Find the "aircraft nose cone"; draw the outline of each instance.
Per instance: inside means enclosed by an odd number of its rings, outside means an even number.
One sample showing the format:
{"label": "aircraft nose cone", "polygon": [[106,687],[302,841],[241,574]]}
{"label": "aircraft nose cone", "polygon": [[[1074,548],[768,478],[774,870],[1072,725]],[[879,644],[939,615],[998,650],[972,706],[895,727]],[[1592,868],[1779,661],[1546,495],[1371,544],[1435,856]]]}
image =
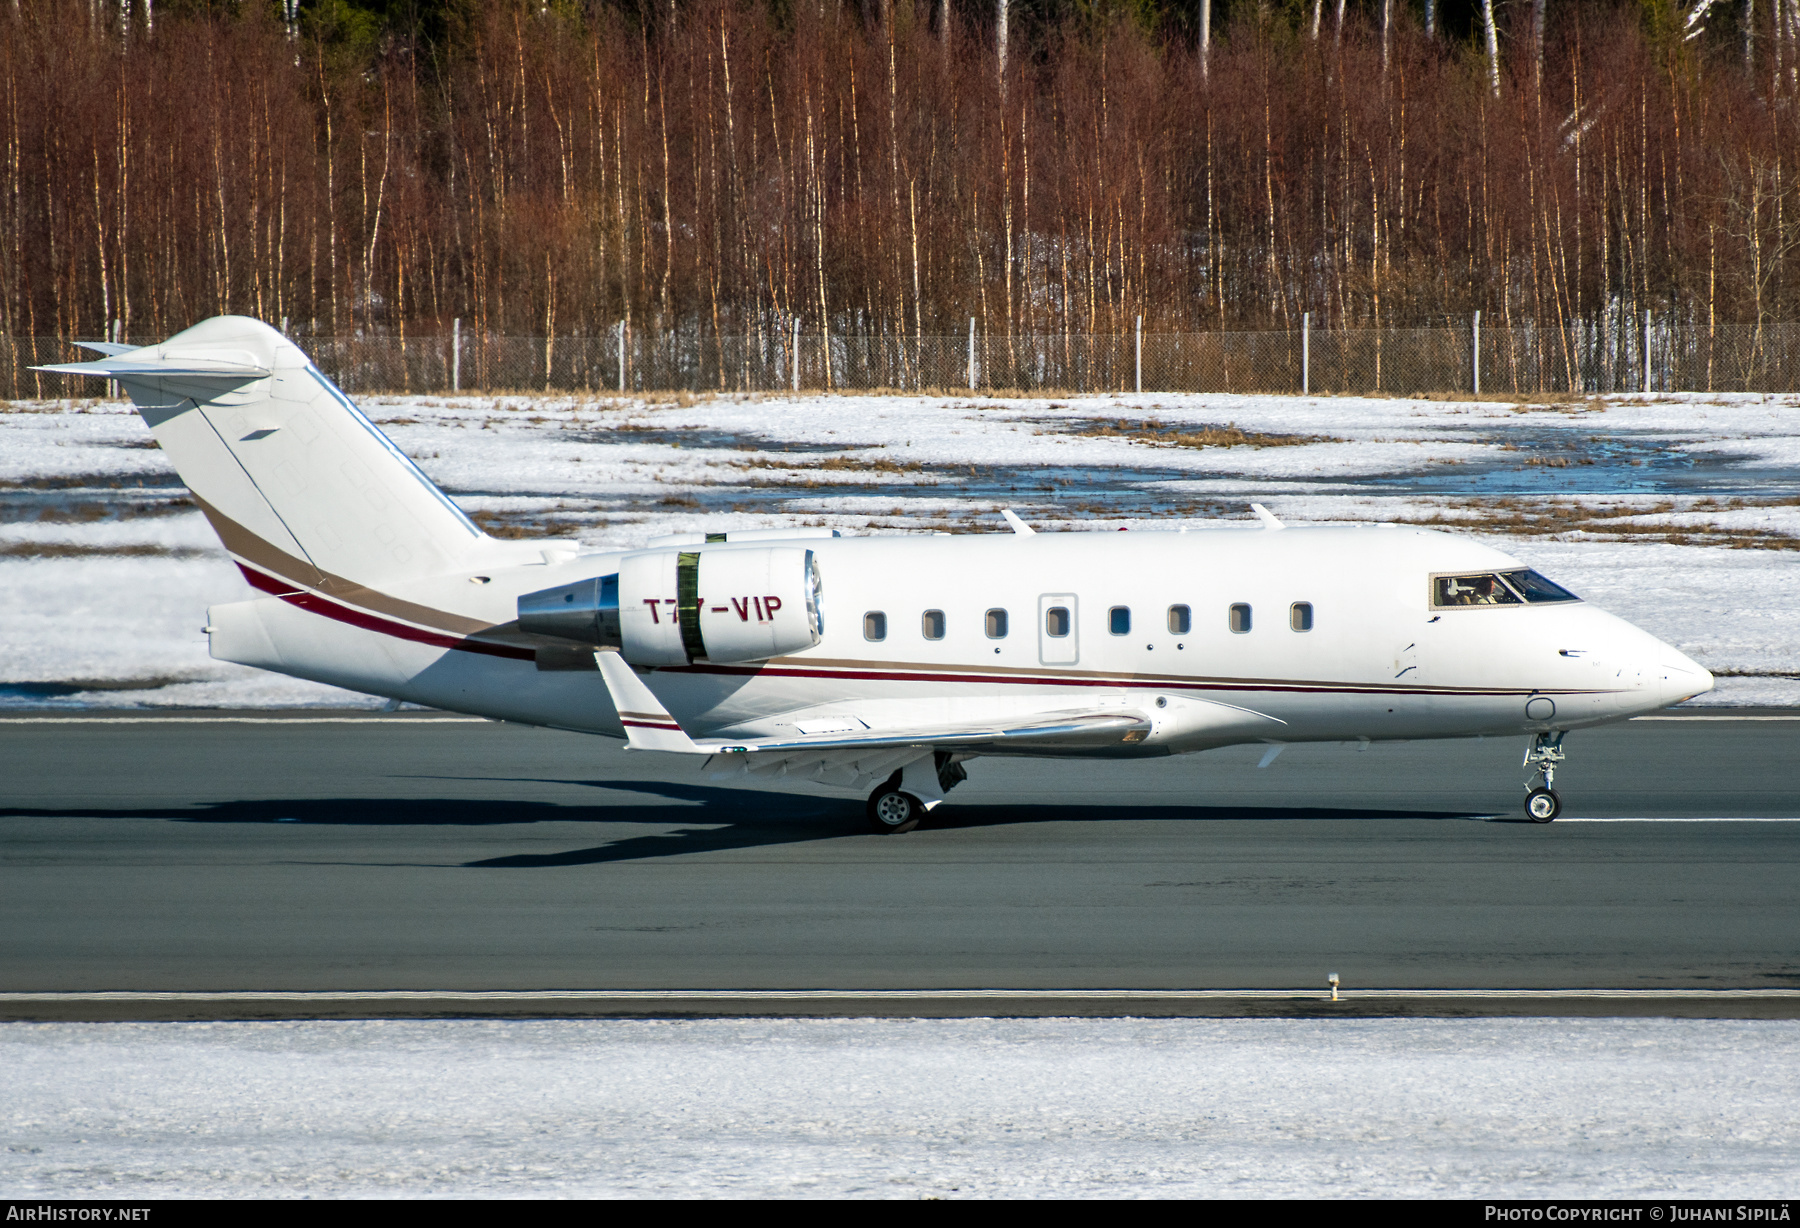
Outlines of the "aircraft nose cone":
{"label": "aircraft nose cone", "polygon": [[1715,679],[1707,669],[1677,651],[1664,654],[1644,671],[1646,678],[1664,706],[1672,705],[1714,689]]}

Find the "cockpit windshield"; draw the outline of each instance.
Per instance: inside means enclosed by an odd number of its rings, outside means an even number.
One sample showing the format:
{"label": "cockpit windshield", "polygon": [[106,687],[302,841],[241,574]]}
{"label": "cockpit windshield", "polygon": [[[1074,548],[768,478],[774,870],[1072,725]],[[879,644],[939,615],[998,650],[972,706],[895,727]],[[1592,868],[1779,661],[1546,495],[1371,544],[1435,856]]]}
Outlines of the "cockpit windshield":
{"label": "cockpit windshield", "polygon": [[1509,572],[1433,577],[1433,605],[1439,607],[1500,606],[1578,601],[1576,596],[1534,571],[1518,570]]}
{"label": "cockpit windshield", "polygon": [[1434,580],[1434,605],[1448,607],[1510,605],[1521,604],[1521,598],[1494,574],[1462,576],[1440,576]]}
{"label": "cockpit windshield", "polygon": [[1501,573],[1504,579],[1530,603],[1571,602],[1581,600],[1565,589],[1531,569]]}

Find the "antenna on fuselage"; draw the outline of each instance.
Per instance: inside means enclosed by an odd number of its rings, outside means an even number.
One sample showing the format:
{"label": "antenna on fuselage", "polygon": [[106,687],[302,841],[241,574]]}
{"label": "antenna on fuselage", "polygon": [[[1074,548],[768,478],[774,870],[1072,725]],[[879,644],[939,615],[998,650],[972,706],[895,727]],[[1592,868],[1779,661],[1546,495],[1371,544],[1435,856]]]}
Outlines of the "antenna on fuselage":
{"label": "antenna on fuselage", "polygon": [[1261,521],[1266,529],[1273,530],[1281,530],[1286,527],[1274,514],[1261,504],[1252,502],[1250,506],[1252,510]]}
{"label": "antenna on fuselage", "polygon": [[1016,535],[1028,536],[1035,535],[1035,531],[1015,513],[1010,509],[1001,509],[1001,515],[1011,527]]}

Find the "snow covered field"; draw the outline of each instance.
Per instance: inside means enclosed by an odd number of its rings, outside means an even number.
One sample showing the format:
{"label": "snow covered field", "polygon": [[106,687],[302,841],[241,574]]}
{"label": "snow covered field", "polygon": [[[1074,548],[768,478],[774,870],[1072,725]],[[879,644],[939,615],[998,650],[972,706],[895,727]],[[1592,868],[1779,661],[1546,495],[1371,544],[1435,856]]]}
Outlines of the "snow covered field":
{"label": "snow covered field", "polygon": [[[1293,522],[1394,519],[1473,531],[1695,656],[1721,676],[1707,703],[1800,704],[1800,397],[1722,394],[1515,402],[1146,394],[1028,400],[854,396],[672,398],[659,401],[566,396],[368,397],[364,409],[492,532],[570,537],[592,547],[634,545],[659,532],[814,524],[860,533],[1001,529],[997,509],[1010,506],[1044,528],[1214,526],[1245,517],[1254,498]],[[0,403],[0,707],[372,705],[378,701],[210,661],[200,629],[207,605],[249,595],[141,424],[122,402]]]}
{"label": "snow covered field", "polygon": [[635,1022],[435,1022],[11,1025],[0,1027],[1,1113],[0,1191],[9,1197],[417,1196],[1040,1197],[1785,1197],[1800,1179],[1800,1023],[1672,1020],[1263,1021],[1042,1019]]}

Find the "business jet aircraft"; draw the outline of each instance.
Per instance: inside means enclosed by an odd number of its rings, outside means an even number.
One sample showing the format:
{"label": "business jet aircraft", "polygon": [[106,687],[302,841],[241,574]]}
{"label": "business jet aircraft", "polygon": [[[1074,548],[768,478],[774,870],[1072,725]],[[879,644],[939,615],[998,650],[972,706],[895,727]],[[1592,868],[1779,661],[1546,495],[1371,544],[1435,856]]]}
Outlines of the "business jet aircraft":
{"label": "business jet aircraft", "polygon": [[1529,735],[1527,815],[1549,823],[1561,810],[1553,779],[1565,732],[1650,712],[1711,689],[1712,675],[1684,655],[1488,546],[1452,535],[1397,526],[1287,528],[1260,507],[1257,527],[1165,532],[1036,534],[1009,511],[1007,534],[844,538],[829,530],[671,534],[636,550],[584,553],[566,543],[502,541],[485,535],[286,338],[253,318],[212,318],[155,346],[92,345],[104,358],[39,370],[105,377],[123,386],[259,598],[211,607],[206,628],[214,657],[417,704],[628,740],[630,748],[706,757],[711,767],[869,790],[868,819],[877,832],[911,830],[981,755],[1137,758],[1264,742],[1266,762],[1291,742]]}

